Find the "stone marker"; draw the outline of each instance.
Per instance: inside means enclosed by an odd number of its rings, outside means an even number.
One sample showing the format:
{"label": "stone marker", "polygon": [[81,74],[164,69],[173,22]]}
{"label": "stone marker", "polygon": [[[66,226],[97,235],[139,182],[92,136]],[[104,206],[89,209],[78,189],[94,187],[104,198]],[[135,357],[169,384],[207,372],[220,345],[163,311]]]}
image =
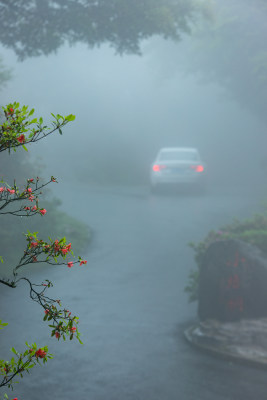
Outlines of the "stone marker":
{"label": "stone marker", "polygon": [[199,284],[199,298],[198,313],[201,320],[212,319],[216,319],[222,321],[237,321],[243,318],[254,318],[267,317],[267,260],[258,248],[240,240],[233,239],[229,240],[224,240],[212,243],[208,248],[205,255],[200,269]]}

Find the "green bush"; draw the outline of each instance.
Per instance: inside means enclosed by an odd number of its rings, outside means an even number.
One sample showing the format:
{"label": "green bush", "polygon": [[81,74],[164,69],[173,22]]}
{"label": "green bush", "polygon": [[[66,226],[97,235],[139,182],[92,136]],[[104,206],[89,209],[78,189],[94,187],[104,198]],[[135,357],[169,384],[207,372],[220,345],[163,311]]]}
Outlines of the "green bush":
{"label": "green bush", "polygon": [[267,256],[267,209],[261,214],[257,214],[250,218],[242,221],[238,219],[234,219],[232,223],[222,227],[216,231],[212,230],[208,234],[202,241],[197,243],[190,241],[189,246],[195,251],[195,259],[198,269],[190,272],[187,285],[186,284],[185,290],[188,294],[190,302],[198,300],[198,292],[199,270],[202,264],[205,253],[210,244],[216,241],[231,239],[238,239],[251,244],[257,247]]}

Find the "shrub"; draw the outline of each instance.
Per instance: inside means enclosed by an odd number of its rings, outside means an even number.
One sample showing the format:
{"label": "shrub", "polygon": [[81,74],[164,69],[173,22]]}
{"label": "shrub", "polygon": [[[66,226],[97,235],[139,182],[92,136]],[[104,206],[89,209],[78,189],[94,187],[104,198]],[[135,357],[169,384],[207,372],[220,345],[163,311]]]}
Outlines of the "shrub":
{"label": "shrub", "polygon": [[185,290],[188,294],[190,302],[198,300],[198,292],[199,272],[207,249],[213,242],[230,239],[238,239],[251,244],[259,248],[267,258],[267,208],[260,214],[256,214],[249,219],[241,220],[235,218],[232,223],[226,225],[215,231],[214,230],[210,231],[204,239],[198,243],[190,242],[189,245],[195,252],[195,259],[198,269],[190,272]]}

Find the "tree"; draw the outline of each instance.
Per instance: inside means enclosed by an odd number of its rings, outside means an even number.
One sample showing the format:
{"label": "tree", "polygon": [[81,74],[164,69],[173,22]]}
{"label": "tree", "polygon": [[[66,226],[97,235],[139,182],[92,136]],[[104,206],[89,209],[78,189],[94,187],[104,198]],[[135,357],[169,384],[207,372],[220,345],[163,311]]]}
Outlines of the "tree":
{"label": "tree", "polygon": [[[223,1],[215,0],[213,10],[213,21],[204,24],[193,33],[191,44],[188,43],[187,54],[183,61],[183,68],[194,74],[199,73],[205,82],[217,82],[238,102],[259,116],[262,120],[266,122],[267,82],[267,53],[266,40],[267,30],[266,26],[267,10],[267,4],[265,0],[257,0],[253,1],[245,0],[227,0]],[[177,59],[181,54],[177,53]],[[171,57],[173,58],[173,51]]]}
{"label": "tree", "polygon": [[[21,281],[28,282],[30,298],[42,307],[44,314],[43,320],[49,322],[51,330],[51,335],[57,339],[69,337],[71,341],[75,337],[81,342],[77,327],[78,321],[78,316],[72,316],[70,311],[63,307],[60,300],[47,297],[47,291],[53,284],[48,280],[39,284],[32,283],[29,277],[19,275],[24,266],[31,264],[41,263],[53,265],[65,265],[70,268],[76,264],[83,265],[88,262],[80,257],[76,260],[71,259],[73,255],[71,244],[66,242],[66,237],[54,240],[50,238],[46,241],[39,238],[37,232],[28,232],[26,236],[26,244],[25,249],[20,259],[13,269],[12,275],[8,278],[1,278],[0,283],[12,289],[16,288]],[[30,110],[25,106],[20,107],[19,102],[3,107],[5,120],[0,127],[0,152],[17,150],[21,146],[28,152],[26,145],[36,142],[45,138],[56,131],[62,134],[62,127],[76,118],[72,115],[64,116],[53,114],[52,127],[44,126],[42,118],[32,118],[35,109]],[[22,188],[18,186],[15,179],[12,185],[2,181],[0,185],[0,214],[11,214],[12,216],[29,217],[39,214],[43,216],[47,213],[46,208],[40,207],[39,198],[44,187],[51,183],[57,182],[53,176],[43,184],[39,177],[33,178],[28,178]],[[10,361],[0,360],[0,387],[13,388],[13,381],[15,377],[23,375],[40,362],[46,363],[53,356],[48,351],[47,346],[39,347],[36,343],[30,344],[26,343],[26,349],[21,352],[12,347],[13,356]],[[0,329],[4,328],[8,323],[0,321]],[[1,263],[5,261],[0,257]]]}
{"label": "tree", "polygon": [[66,42],[73,44],[78,42],[85,43],[91,47],[105,43],[109,43],[119,53],[140,53],[140,42],[154,35],[160,35],[166,39],[170,38],[176,40],[180,38],[181,34],[190,32],[192,23],[200,16],[207,12],[206,0],[97,0],[52,0],[15,0],[11,2],[0,0],[0,41],[6,47],[12,48],[21,60],[30,56],[46,55],[55,51]]}

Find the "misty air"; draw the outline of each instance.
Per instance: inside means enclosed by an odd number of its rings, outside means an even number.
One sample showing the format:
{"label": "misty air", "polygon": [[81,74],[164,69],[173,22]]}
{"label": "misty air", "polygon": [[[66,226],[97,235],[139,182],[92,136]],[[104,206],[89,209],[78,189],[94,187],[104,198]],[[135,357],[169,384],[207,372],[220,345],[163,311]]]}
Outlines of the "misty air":
{"label": "misty air", "polygon": [[266,398],[267,334],[267,141],[266,125],[267,77],[266,36],[267,5],[264,0],[47,0],[0,0],[0,215],[1,220],[0,241],[0,399],[19,400],[77,399],[86,400],[262,400]]}

